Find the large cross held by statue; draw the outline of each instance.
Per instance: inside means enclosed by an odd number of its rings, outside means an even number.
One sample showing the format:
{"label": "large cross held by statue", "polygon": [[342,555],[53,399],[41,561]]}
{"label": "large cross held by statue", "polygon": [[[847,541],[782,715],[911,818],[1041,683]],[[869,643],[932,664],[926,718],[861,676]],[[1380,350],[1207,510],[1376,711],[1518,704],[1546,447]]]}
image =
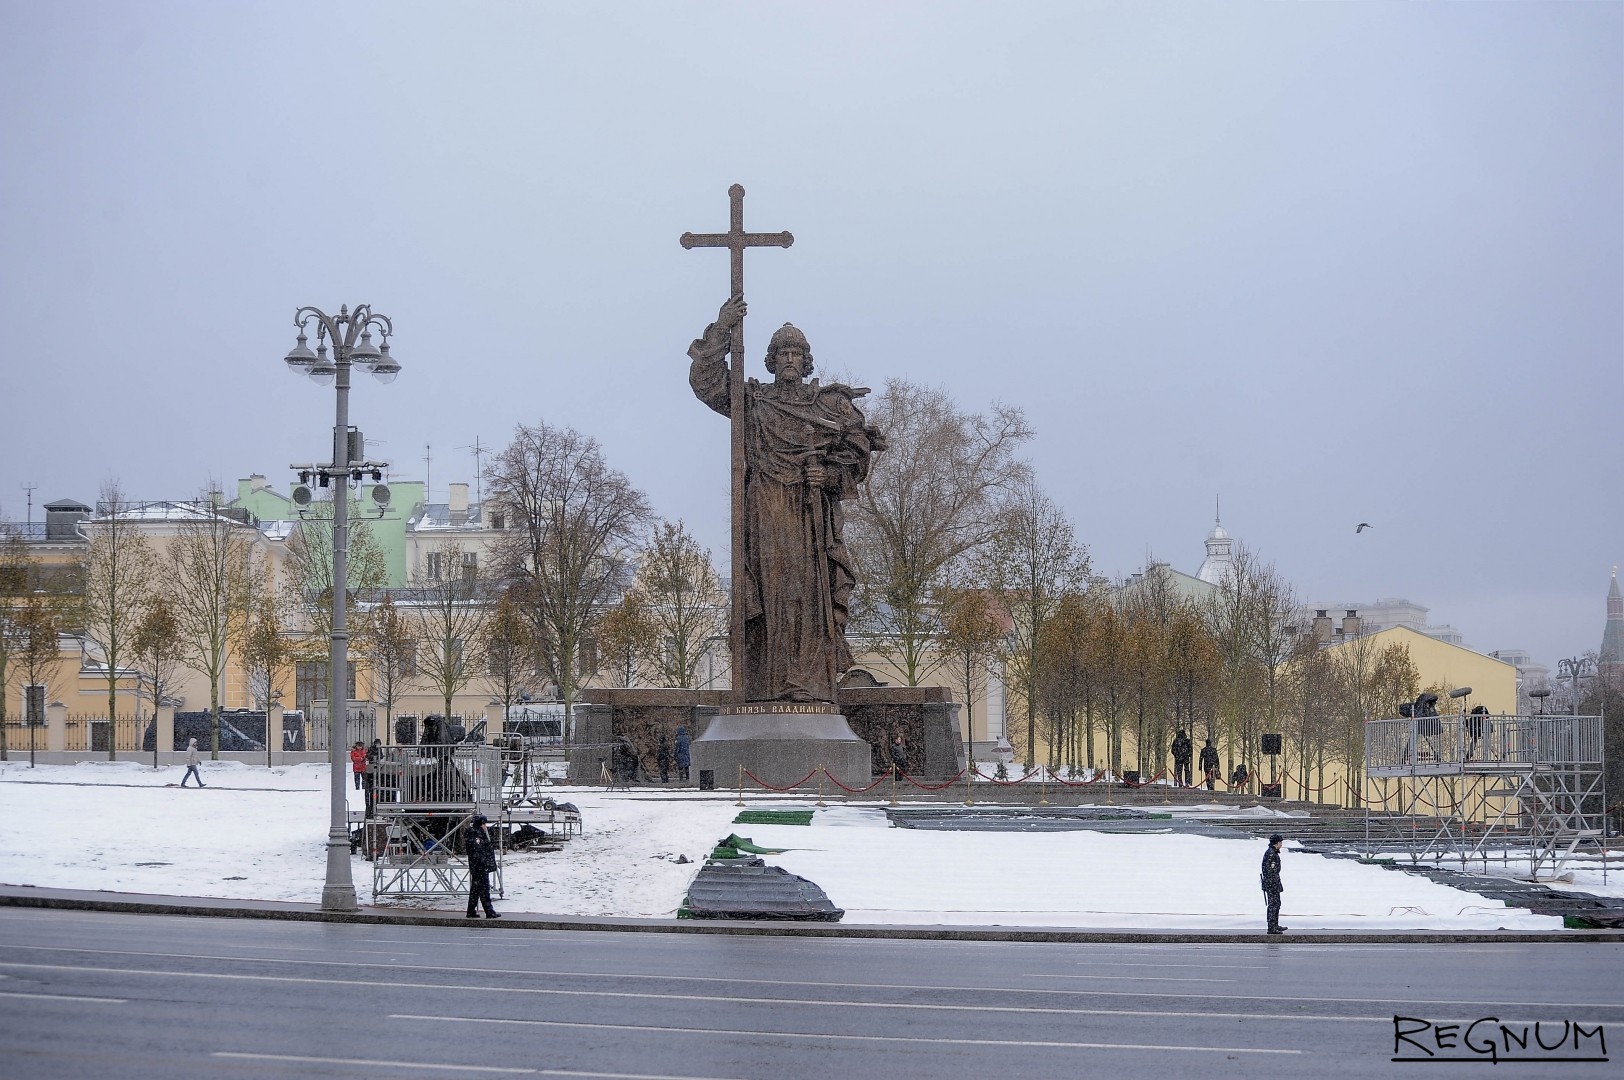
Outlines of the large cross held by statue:
{"label": "large cross held by statue", "polygon": [[[743,327],[742,320],[732,333],[730,347],[730,406],[732,493],[731,505],[732,523],[731,543],[732,591],[730,622],[732,677],[736,697],[742,695],[743,604],[746,588],[746,555],[744,546],[745,498],[745,383]],[[743,298],[743,260],[745,249],[751,247],[790,247],[794,238],[790,232],[750,233],[743,229],[743,198],[746,190],[738,183],[727,189],[730,201],[730,225],[727,233],[683,233],[679,241],[684,250],[699,247],[727,248],[730,254],[731,296]]]}

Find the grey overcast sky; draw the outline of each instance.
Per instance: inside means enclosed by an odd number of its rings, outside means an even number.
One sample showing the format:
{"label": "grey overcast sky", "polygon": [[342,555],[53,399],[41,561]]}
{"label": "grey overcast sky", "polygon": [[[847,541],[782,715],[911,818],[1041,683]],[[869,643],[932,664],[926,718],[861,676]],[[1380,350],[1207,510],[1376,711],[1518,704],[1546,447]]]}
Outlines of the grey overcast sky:
{"label": "grey overcast sky", "polygon": [[517,424],[544,419],[592,433],[618,468],[726,557],[727,426],[689,394],[684,351],[728,291],[725,253],[680,249],[679,233],[725,229],[729,184],[746,186],[746,228],[794,231],[795,247],[746,256],[751,373],[772,328],[789,319],[807,332],[822,371],[877,387],[892,377],[942,385],[970,408],[1001,400],[1027,409],[1040,482],[1069,514],[1101,573],[1124,576],[1153,555],[1193,573],[1219,496],[1225,526],[1289,577],[1306,602],[1409,597],[1483,650],[1524,647],[1546,664],[1599,645],[1610,567],[1624,561],[1624,149],[1624,5],[1593,4],[911,3],[353,3],[0,0],[0,505],[8,518],[62,496],[91,501],[107,476],[136,498],[174,498],[260,471],[285,491],[289,462],[325,457],[333,397],[284,369],[296,306],[368,302],[394,318],[402,377],[388,388],[363,378],[351,414],[402,479],[423,479],[430,445],[434,496],[476,473],[470,445],[503,446]]}

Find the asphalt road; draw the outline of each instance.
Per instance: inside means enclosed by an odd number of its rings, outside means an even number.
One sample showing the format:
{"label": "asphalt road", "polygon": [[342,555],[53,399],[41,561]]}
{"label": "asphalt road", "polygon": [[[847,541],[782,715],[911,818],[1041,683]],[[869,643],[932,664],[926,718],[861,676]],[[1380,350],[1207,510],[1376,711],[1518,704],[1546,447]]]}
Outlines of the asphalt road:
{"label": "asphalt road", "polygon": [[[1495,1077],[1617,1076],[1624,1048],[1624,944],[1047,944],[511,930],[490,924],[416,927],[221,919],[0,908],[0,1078],[468,1077],[879,1078],[951,1077],[1032,1080],[1102,1076],[1213,1077],[1410,1076],[1420,1048],[1473,1061],[1443,1071]],[[1421,1021],[1466,1024],[1491,1015],[1519,1033],[1524,1021],[1544,1022],[1525,1052],[1493,1025],[1478,1025],[1466,1050],[1461,1031],[1420,1030]],[[1492,1043],[1500,1056],[1541,1059],[1493,1064],[1482,1047]],[[1416,1019],[1396,1041],[1394,1014]]]}

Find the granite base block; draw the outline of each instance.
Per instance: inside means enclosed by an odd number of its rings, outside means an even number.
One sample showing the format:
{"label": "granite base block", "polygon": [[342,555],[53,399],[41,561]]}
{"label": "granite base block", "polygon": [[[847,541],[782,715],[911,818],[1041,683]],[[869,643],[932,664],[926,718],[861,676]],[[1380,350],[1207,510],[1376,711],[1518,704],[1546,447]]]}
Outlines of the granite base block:
{"label": "granite base block", "polygon": [[[784,788],[803,780],[821,764],[831,777],[850,788],[865,788],[871,781],[872,747],[853,733],[845,717],[838,713],[795,713],[743,714],[720,712],[707,723],[704,734],[691,745],[693,770],[714,772],[717,787],[727,788],[738,785],[741,767],[763,784]],[[745,777],[746,791],[755,785]]]}

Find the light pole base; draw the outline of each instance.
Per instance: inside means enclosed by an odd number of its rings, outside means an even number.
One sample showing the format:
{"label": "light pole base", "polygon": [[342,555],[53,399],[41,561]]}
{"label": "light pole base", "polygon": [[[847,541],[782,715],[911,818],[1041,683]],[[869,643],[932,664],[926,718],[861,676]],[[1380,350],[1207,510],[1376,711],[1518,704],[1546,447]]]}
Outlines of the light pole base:
{"label": "light pole base", "polygon": [[354,887],[325,886],[323,890],[321,906],[323,911],[340,912],[355,912],[359,910],[359,906]]}
{"label": "light pole base", "polygon": [[327,872],[322,894],[321,907],[322,911],[341,912],[354,912],[359,910],[351,869],[351,851],[348,835],[336,837],[330,835],[327,847]]}

